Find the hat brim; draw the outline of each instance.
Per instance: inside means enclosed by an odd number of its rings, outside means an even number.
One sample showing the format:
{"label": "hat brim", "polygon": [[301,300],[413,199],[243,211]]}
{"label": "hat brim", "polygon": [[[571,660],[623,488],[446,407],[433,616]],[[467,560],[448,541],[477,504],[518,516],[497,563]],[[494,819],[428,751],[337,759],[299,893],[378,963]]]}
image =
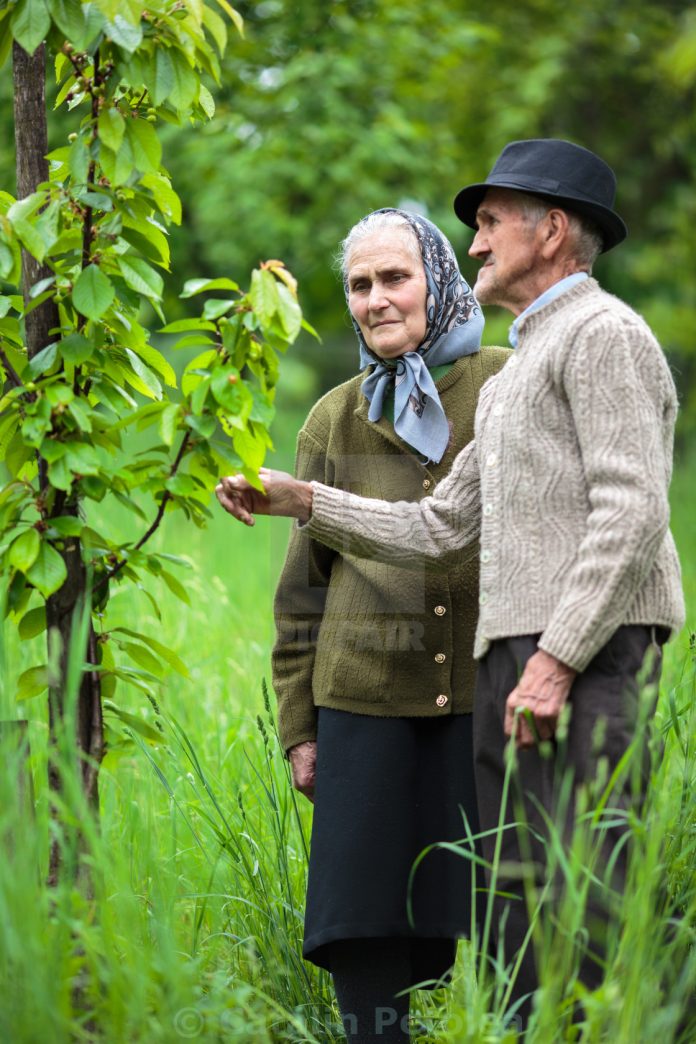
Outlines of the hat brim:
{"label": "hat brim", "polygon": [[545,192],[536,192],[527,185],[523,185],[508,179],[467,186],[458,193],[454,201],[454,209],[457,216],[462,222],[472,228],[477,229],[476,216],[477,210],[489,188],[507,188],[533,195],[564,208],[576,212],[593,220],[600,230],[603,240],[602,253],[606,252],[626,238],[628,231],[624,222],[614,211],[599,204],[575,197]]}

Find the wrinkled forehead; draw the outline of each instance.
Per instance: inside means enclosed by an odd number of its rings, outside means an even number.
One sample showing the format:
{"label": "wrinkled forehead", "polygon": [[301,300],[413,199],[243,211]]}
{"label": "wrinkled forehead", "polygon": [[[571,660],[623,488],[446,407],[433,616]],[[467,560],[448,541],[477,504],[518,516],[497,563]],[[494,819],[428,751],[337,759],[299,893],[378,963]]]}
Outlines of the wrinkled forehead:
{"label": "wrinkled forehead", "polygon": [[507,213],[521,212],[523,205],[523,194],[513,189],[494,187],[487,189],[477,209],[477,219],[480,214],[496,213],[500,212]]}
{"label": "wrinkled forehead", "polygon": [[349,278],[357,270],[375,266],[382,268],[407,263],[411,266],[415,263],[422,265],[423,261],[420,245],[415,232],[410,226],[403,226],[378,230],[358,240],[351,249],[346,259],[347,274]]}

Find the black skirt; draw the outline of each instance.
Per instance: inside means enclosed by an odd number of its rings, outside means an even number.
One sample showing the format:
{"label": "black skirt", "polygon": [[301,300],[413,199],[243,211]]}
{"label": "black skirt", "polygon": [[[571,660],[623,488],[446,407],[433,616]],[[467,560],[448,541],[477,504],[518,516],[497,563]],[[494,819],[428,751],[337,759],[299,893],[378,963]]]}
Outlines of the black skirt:
{"label": "black skirt", "polygon": [[331,971],[331,944],[342,939],[408,937],[419,942],[411,948],[418,982],[442,977],[454,962],[457,937],[471,935],[477,888],[482,885],[470,859],[443,849],[431,851],[418,867],[411,888],[411,917],[408,910],[409,878],[414,861],[427,846],[440,841],[460,841],[467,837],[464,816],[473,835],[479,833],[473,766],[471,714],[435,718],[379,718],[320,708],[318,716],[318,757],[303,952],[305,958]]}

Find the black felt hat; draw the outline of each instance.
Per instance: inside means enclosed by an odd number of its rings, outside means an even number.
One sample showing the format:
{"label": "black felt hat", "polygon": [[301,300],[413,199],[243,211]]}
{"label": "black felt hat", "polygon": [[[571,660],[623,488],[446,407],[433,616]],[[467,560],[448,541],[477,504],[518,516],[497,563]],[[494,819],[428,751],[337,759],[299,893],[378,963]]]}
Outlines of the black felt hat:
{"label": "black felt hat", "polygon": [[603,237],[603,253],[623,240],[627,234],[626,224],[613,209],[616,187],[616,180],[613,170],[599,157],[584,147],[560,139],[531,139],[509,143],[502,151],[485,182],[467,186],[458,193],[454,202],[455,212],[461,221],[472,228],[476,228],[476,212],[488,188],[499,187],[531,193],[592,219],[598,227]]}

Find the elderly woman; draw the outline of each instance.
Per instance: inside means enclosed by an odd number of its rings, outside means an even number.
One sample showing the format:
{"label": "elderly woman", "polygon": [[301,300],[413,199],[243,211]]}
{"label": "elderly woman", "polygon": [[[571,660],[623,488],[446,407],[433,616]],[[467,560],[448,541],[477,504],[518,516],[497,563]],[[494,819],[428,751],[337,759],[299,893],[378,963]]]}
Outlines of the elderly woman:
{"label": "elderly woman", "polygon": [[[407,570],[383,561],[364,561],[332,550],[294,530],[276,596],[277,640],[273,655],[273,679],[278,700],[280,737],[290,759],[294,785],[315,802],[305,926],[304,957],[331,972],[349,1041],[407,1041],[408,995],[396,996],[416,983],[438,984],[454,964],[457,937],[469,934],[475,916],[472,862],[440,849],[429,854],[416,872],[409,897],[409,875],[416,857],[429,844],[460,839],[478,830],[472,759],[473,640],[477,615],[477,557],[449,573]],[[501,368],[509,353],[503,348],[479,348],[484,319],[445,236],[425,218],[391,208],[370,213],[352,229],[342,245],[342,271],[348,305],[359,344],[362,373],[324,396],[312,410],[299,435],[296,474],[369,497],[416,501],[429,493],[448,472],[457,453],[473,436],[473,418],[482,382]]]}

